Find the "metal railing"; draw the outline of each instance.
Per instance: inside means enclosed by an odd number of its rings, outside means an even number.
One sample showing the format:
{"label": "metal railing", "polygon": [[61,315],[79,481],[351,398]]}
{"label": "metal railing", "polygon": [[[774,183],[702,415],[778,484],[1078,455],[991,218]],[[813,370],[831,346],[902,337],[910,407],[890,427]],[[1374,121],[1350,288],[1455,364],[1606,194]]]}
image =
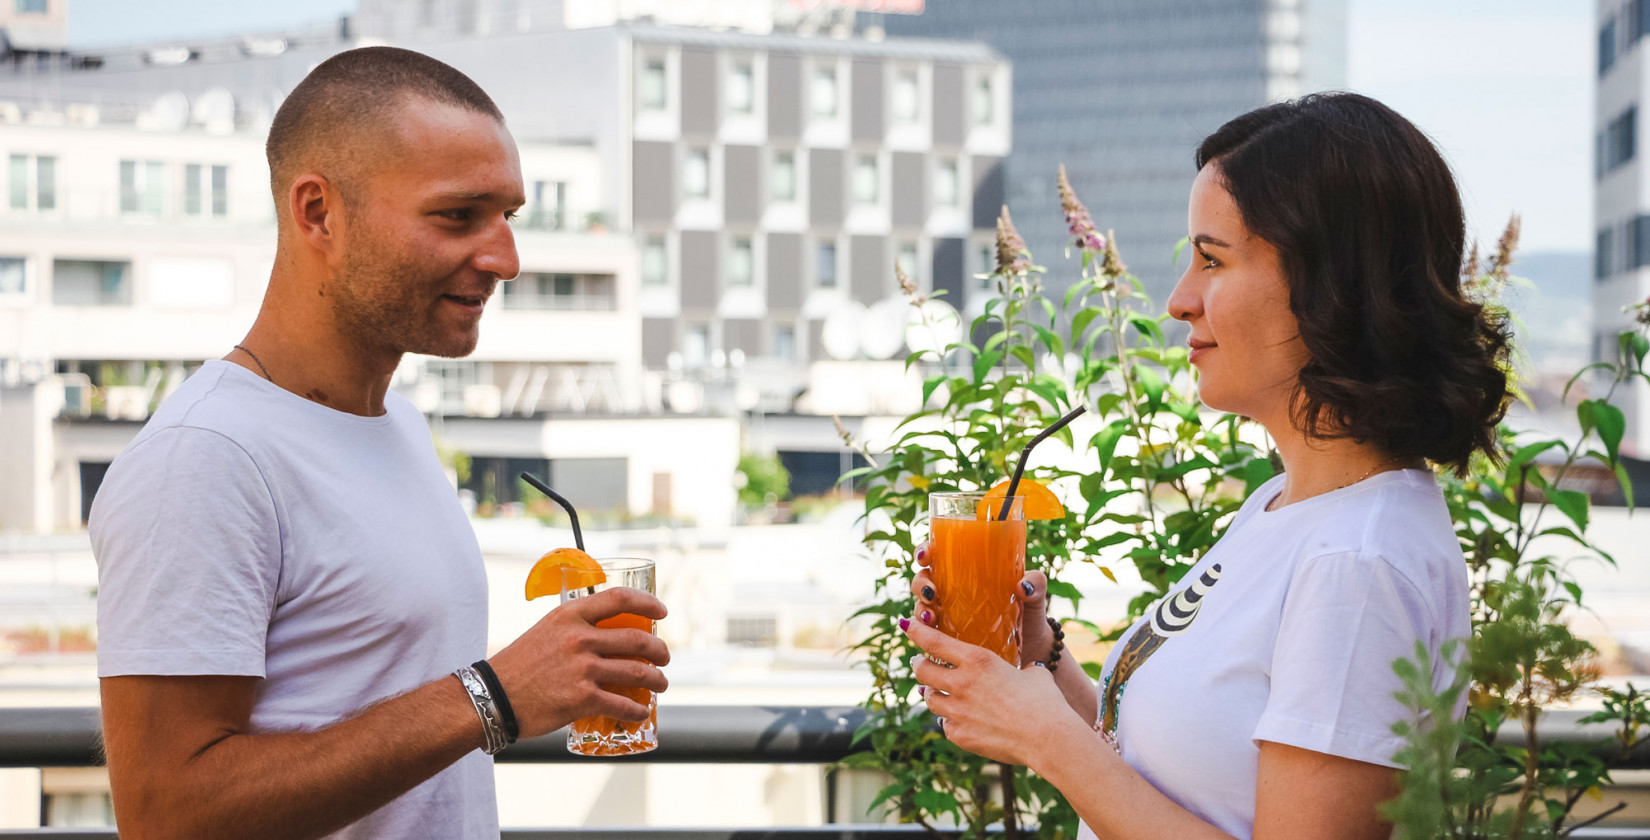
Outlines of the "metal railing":
{"label": "metal railing", "polygon": [[[823,764],[835,763],[858,751],[852,742],[853,731],[865,721],[865,711],[853,707],[738,706],[664,706],[659,709],[659,728],[663,736],[658,750],[641,756],[594,758],[573,755],[566,750],[565,730],[512,745],[496,757],[502,763],[628,762],[661,763]],[[99,711],[95,708],[0,708],[0,767],[98,767]],[[593,828],[506,830],[504,840],[610,840],[624,836],[652,840],[890,840],[920,836],[923,830],[915,826],[840,824],[817,827],[782,827],[767,829]],[[1599,741],[1598,755],[1615,759],[1607,726],[1580,724],[1581,712],[1559,711],[1550,713],[1540,727],[1539,736],[1546,741]],[[41,829],[0,830],[0,838],[56,838],[60,840],[109,840],[115,836],[110,829]],[[1650,840],[1650,828],[1591,828],[1570,835],[1576,838]],[[1618,766],[1633,770],[1650,769],[1650,743],[1642,743]],[[1515,726],[1500,733],[1505,743],[1522,744],[1523,735]]]}

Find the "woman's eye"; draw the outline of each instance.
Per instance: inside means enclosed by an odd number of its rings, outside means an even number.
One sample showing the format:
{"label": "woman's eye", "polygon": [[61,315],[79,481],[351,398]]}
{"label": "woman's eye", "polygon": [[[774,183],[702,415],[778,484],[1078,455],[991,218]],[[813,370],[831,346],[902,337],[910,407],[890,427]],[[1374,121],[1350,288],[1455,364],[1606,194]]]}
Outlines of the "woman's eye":
{"label": "woman's eye", "polygon": [[1199,252],[1199,256],[1203,263],[1202,268],[1205,270],[1212,269],[1218,267],[1218,262],[1206,253]]}
{"label": "woman's eye", "polygon": [[467,222],[470,218],[470,211],[467,209],[457,209],[453,210],[441,211],[437,214],[454,222]]}

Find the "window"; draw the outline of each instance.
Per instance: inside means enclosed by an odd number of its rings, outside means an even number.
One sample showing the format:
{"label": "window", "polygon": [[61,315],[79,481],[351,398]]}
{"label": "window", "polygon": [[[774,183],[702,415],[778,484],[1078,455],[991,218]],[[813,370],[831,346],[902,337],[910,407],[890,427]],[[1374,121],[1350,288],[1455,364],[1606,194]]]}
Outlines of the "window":
{"label": "window", "polygon": [[527,227],[531,229],[550,230],[562,230],[565,224],[566,183],[560,181],[552,182],[541,180],[534,180],[531,201],[527,216]]}
{"label": "window", "polygon": [[917,282],[918,274],[918,244],[914,241],[902,241],[899,245],[896,261],[899,267],[912,282]]}
{"label": "window", "polygon": [[1597,232],[1595,256],[1595,279],[1601,281],[1609,278],[1613,273],[1613,262],[1612,257],[1614,246],[1614,228],[1604,228]]}
{"label": "window", "polygon": [[68,306],[119,306],[132,304],[132,286],[130,278],[130,262],[109,261],[56,260],[53,265],[52,300],[54,304]]}
{"label": "window", "polygon": [[516,279],[504,284],[502,291],[504,308],[508,310],[543,310],[610,311],[616,308],[615,281],[613,275],[578,275],[557,273],[525,272]]}
{"label": "window", "polygon": [[726,276],[726,286],[743,288],[752,286],[754,282],[754,257],[752,239],[746,236],[736,236],[731,239],[728,257]]}
{"label": "window", "polygon": [[736,114],[751,114],[754,110],[754,95],[755,87],[753,65],[747,61],[734,62],[729,78],[727,88],[727,104],[730,112]]}
{"label": "window", "polygon": [[187,216],[198,217],[208,210],[215,219],[227,217],[227,166],[205,166],[198,164],[186,164],[185,170],[183,204],[184,212]]}
{"label": "window", "polygon": [[977,288],[983,290],[991,290],[994,281],[989,277],[997,271],[997,256],[994,246],[989,244],[982,244],[978,246],[976,264],[979,268],[975,273],[975,283]]}
{"label": "window", "polygon": [[1632,106],[1608,124],[1604,133],[1602,155],[1602,168],[1606,173],[1632,160],[1636,151],[1636,106]]}
{"label": "window", "polygon": [[1615,62],[1617,37],[1616,30],[1616,19],[1611,16],[1600,30],[1598,38],[1598,72],[1601,77],[1608,72]]}
{"label": "window", "polygon": [[690,369],[704,368],[709,361],[710,349],[710,334],[708,325],[688,325],[683,332],[683,345],[682,354],[684,365]]}
{"label": "window", "polygon": [[959,173],[957,159],[943,159],[937,162],[934,180],[934,192],[933,199],[936,206],[950,208],[959,206]]}
{"label": "window", "polygon": [[44,14],[48,13],[48,0],[16,0],[15,10],[21,14]]}
{"label": "window", "polygon": [[26,270],[26,259],[19,257],[0,257],[0,298],[24,296],[28,292]]}
{"label": "window", "polygon": [[727,619],[727,644],[748,647],[776,647],[778,642],[777,621],[772,615],[763,617],[731,617]]}
{"label": "window", "polygon": [[994,88],[991,77],[987,75],[977,78],[973,93],[972,110],[974,125],[992,125],[995,121],[995,101]]}
{"label": "window", "polygon": [[834,288],[837,284],[837,250],[834,242],[823,242],[818,245],[816,259],[816,286],[820,288]]}
{"label": "window", "polygon": [[154,161],[143,162],[124,160],[120,162],[120,205],[122,213],[141,214],[159,217],[162,213],[165,166],[162,162]]}
{"label": "window", "polygon": [[877,158],[873,155],[862,155],[857,158],[853,178],[853,200],[856,205],[873,206],[879,202],[880,180]]}
{"label": "window", "polygon": [[704,199],[710,197],[710,166],[708,150],[701,148],[687,150],[683,170],[683,192],[686,197]]}
{"label": "window", "polygon": [[814,116],[822,118],[834,118],[838,112],[838,94],[837,75],[834,68],[822,68],[815,71],[811,91],[811,110]]}
{"label": "window", "polygon": [[651,57],[646,60],[639,82],[638,97],[643,110],[654,111],[664,111],[667,107],[666,65],[663,58]]}
{"label": "window", "polygon": [[9,160],[9,197],[8,204],[11,210],[26,211],[32,210],[47,211],[56,210],[56,158],[52,156],[34,156],[23,154],[11,154]]}
{"label": "window", "polygon": [[895,81],[892,100],[894,121],[899,124],[909,125],[918,123],[920,119],[920,98],[918,77],[915,71],[900,71]]}
{"label": "window", "polygon": [[1627,224],[1627,228],[1624,232],[1628,239],[1630,254],[1623,269],[1636,269],[1650,264],[1650,215],[1639,215]]}
{"label": "window", "polygon": [[663,236],[647,236],[644,242],[641,255],[641,284],[645,286],[668,286],[668,255],[666,242]]}
{"label": "window", "polygon": [[795,326],[785,324],[775,326],[773,336],[773,356],[780,359],[794,361],[796,356]]}
{"label": "window", "polygon": [[771,198],[777,202],[794,202],[797,197],[796,168],[795,153],[790,151],[775,151],[770,176],[770,188]]}

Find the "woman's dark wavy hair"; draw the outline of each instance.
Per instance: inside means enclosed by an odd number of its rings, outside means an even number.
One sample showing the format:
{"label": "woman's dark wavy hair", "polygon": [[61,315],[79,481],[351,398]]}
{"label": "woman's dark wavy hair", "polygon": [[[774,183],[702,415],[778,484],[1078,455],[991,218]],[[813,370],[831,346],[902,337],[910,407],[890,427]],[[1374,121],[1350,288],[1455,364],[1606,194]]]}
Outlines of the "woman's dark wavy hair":
{"label": "woman's dark wavy hair", "polygon": [[1309,356],[1290,400],[1295,421],[1311,437],[1371,441],[1396,456],[1420,456],[1464,475],[1475,450],[1499,460],[1495,429],[1508,403],[1507,324],[1464,295],[1461,288],[1465,231],[1461,200],[1450,169],[1429,140],[1408,120],[1374,99],[1350,93],[1328,93],[1263,107],[1231,120],[1199,144],[1196,160],[1199,171],[1212,162],[1251,232],[1277,247],[1288,284],[1290,305]]}

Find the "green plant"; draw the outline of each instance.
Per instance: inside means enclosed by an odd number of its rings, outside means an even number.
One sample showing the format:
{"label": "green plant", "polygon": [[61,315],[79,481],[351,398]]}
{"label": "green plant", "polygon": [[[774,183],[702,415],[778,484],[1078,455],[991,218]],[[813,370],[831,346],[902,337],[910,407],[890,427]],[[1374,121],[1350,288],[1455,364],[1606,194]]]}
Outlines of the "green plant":
{"label": "green plant", "polygon": [[764,456],[746,452],[740,458],[736,469],[743,481],[738,490],[738,500],[745,505],[761,505],[773,501],[785,501],[790,495],[790,475],[776,454]]}
{"label": "green plant", "polygon": [[[998,291],[961,339],[935,351],[913,353],[906,365],[924,368],[923,410],[905,419],[886,459],[859,447],[870,465],[847,474],[865,483],[866,548],[885,562],[875,601],[855,614],[870,619],[868,634],[852,648],[866,659],[874,678],[867,721],[855,738],[871,748],[847,763],[886,771],[893,779],[873,803],[929,828],[952,821],[977,838],[999,823],[1007,837],[1067,838],[1076,835],[1077,815],[1051,785],[1022,768],[994,764],[959,750],[935,732],[930,715],[914,701],[910,659],[917,653],[895,623],[912,611],[913,550],[926,530],[927,494],[931,491],[985,489],[1009,474],[1026,442],[1078,403],[1088,404],[1100,426],[1079,442],[1069,427],[1055,437],[1098,467],[1077,471],[1045,462],[1028,468],[1027,476],[1060,489],[1068,502],[1065,518],[1028,523],[1027,566],[1048,572],[1051,610],[1109,640],[1129,623],[1100,628],[1074,617],[1083,594],[1061,576],[1073,564],[1095,563],[1110,578],[1115,563],[1131,563],[1149,587],[1119,620],[1139,615],[1211,547],[1246,495],[1274,474],[1260,430],[1235,416],[1206,415],[1197,398],[1185,347],[1167,344],[1160,316],[1120,258],[1114,236],[1100,234],[1061,172],[1061,197],[1082,273],[1058,305],[1041,291],[1042,268],[1034,265],[1005,208],[998,223],[997,270],[987,277]],[[896,266],[902,287],[926,319],[926,300]],[[1097,675],[1097,663],[1083,663],[1086,671]]]}
{"label": "green plant", "polygon": [[[1638,743],[1638,729],[1650,721],[1642,696],[1593,687],[1594,646],[1570,633],[1568,611],[1581,606],[1584,594],[1556,553],[1560,546],[1614,566],[1615,560],[1589,540],[1590,500],[1585,493],[1564,485],[1578,463],[1587,460],[1605,465],[1616,473],[1629,506],[1633,503],[1632,487],[1619,456],[1626,418],[1611,401],[1620,386],[1647,377],[1643,363],[1650,350],[1641,307],[1638,328],[1619,334],[1616,359],[1588,365],[1568,382],[1564,396],[1589,372],[1608,380],[1603,397],[1578,400],[1575,409],[1582,436],[1576,443],[1500,430],[1506,461],[1500,466],[1478,459],[1466,477],[1442,476],[1444,490],[1470,572],[1474,627],[1454,687],[1439,693],[1414,674],[1430,675],[1430,663],[1423,656],[1394,665],[1407,684],[1401,696],[1414,717],[1396,730],[1408,740],[1404,760],[1411,770],[1400,798],[1386,808],[1401,836],[1415,840],[1555,837],[1575,828],[1570,815],[1580,800],[1610,782],[1609,766],[1597,744],[1541,741],[1537,727],[1545,709],[1593,690],[1605,697],[1605,709],[1585,721],[1617,724],[1618,759]],[[1470,258],[1463,272],[1463,286],[1493,310],[1499,309],[1519,231],[1515,216],[1486,264]],[[1523,732],[1523,743],[1509,745],[1497,737],[1505,723]],[[1471,698],[1464,721],[1454,720],[1453,708],[1468,684]]]}

